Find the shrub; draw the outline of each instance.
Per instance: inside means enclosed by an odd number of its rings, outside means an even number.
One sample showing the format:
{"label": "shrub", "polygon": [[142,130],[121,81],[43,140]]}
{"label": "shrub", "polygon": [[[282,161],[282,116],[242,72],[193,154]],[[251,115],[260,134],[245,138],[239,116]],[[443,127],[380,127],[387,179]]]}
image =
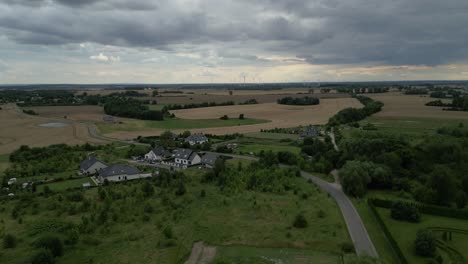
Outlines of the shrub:
{"label": "shrub", "polygon": [[42,249],[42,250],[38,252],[32,257],[31,262],[33,264],[54,264],[55,262],[55,261],[54,257],[50,251],[45,249]]}
{"label": "shrub", "polygon": [[226,115],[222,115],[224,116],[220,117],[221,120],[227,120],[230,118]]}
{"label": "shrub", "polygon": [[240,114],[239,117],[240,121],[241,120],[245,119],[244,114]]}
{"label": "shrub", "polygon": [[16,247],[16,237],[10,234],[5,234],[3,238],[3,246],[6,250],[8,248],[12,248]]}
{"label": "shrub", "polygon": [[344,242],[342,243],[341,244],[341,250],[345,253],[354,253],[355,251],[354,245],[352,243],[348,242]]}
{"label": "shrub", "polygon": [[184,195],[186,193],[186,189],[184,183],[181,181],[178,186],[177,190],[176,190],[175,194],[179,196]]}
{"label": "shrub", "polygon": [[169,239],[172,239],[173,237],[173,232],[171,226],[167,226],[163,231],[164,236]]}
{"label": "shrub", "polygon": [[56,236],[52,235],[48,235],[38,239],[35,244],[37,248],[42,248],[46,249],[50,251],[54,257],[63,255],[63,244],[61,240]]}
{"label": "shrub", "polygon": [[398,201],[393,203],[391,210],[391,217],[394,219],[398,220],[402,220],[412,222],[419,222],[421,217],[419,210],[416,205],[417,204],[399,201]]}
{"label": "shrub", "polygon": [[303,214],[304,213],[299,213],[295,218],[293,224],[294,227],[299,228],[305,228],[309,225],[308,224],[307,220]]}
{"label": "shrub", "polygon": [[436,241],[435,237],[431,231],[429,230],[419,230],[417,233],[416,240],[415,238],[414,245],[415,251],[417,255],[427,257],[432,257],[435,255],[436,249]]}

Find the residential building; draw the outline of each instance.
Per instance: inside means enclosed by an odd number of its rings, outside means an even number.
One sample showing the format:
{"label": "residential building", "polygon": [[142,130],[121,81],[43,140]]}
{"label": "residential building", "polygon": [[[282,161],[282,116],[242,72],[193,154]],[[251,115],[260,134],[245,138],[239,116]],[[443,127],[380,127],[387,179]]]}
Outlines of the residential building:
{"label": "residential building", "polygon": [[95,157],[94,156],[90,156],[85,159],[85,160],[81,162],[80,167],[80,173],[90,175],[98,173],[101,169],[103,169],[107,167],[107,164],[99,160]]}
{"label": "residential building", "polygon": [[117,182],[137,179],[151,177],[151,173],[146,174],[142,174],[137,168],[130,166],[118,164],[113,164],[99,171],[98,181],[102,183],[106,180],[113,182]]}
{"label": "residential building", "polygon": [[205,167],[209,168],[213,168],[216,161],[219,157],[217,154],[211,153],[207,153],[202,157],[201,162]]}
{"label": "residential building", "polygon": [[318,135],[318,129],[314,126],[309,126],[299,134],[301,138],[312,137],[317,137]]}
{"label": "residential building", "polygon": [[189,166],[196,165],[201,163],[201,158],[196,152],[191,150],[192,149],[177,149],[173,151],[173,157],[175,158],[175,162],[176,164]]}
{"label": "residential building", "polygon": [[202,143],[208,142],[208,138],[205,135],[201,134],[193,134],[189,136],[185,139],[185,142],[187,142],[191,145],[200,144],[204,144]]}
{"label": "residential building", "polygon": [[146,154],[145,155],[145,160],[150,161],[159,161],[164,160],[168,158],[172,157],[172,153],[166,150],[164,147],[160,146],[158,147],[156,147]]}

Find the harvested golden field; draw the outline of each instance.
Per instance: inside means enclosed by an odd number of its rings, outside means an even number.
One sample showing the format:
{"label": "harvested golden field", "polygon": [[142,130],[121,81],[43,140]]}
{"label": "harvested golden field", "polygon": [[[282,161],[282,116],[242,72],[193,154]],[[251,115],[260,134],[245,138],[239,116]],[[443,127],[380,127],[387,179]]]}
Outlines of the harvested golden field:
{"label": "harvested golden field", "polygon": [[[0,155],[10,153],[18,148],[22,145],[28,145],[33,147],[40,146],[46,146],[52,144],[66,143],[67,144],[82,144],[87,142],[94,143],[100,143],[102,142],[89,136],[87,125],[80,123],[72,122],[62,119],[49,118],[38,116],[32,116],[24,114],[14,105],[2,105],[3,110],[0,110],[0,141]],[[40,125],[49,124],[48,128]],[[60,124],[59,126],[49,125],[51,124]]]}
{"label": "harvested golden field", "polygon": [[456,111],[445,111],[440,107],[436,107],[426,106],[425,103],[436,100],[436,98],[430,98],[429,96],[411,95],[404,95],[397,93],[387,93],[389,94],[367,95],[384,103],[382,111],[374,115],[374,117],[414,117],[431,118],[442,119],[446,118],[451,119],[468,119],[468,112]]}
{"label": "harvested golden field", "polygon": [[[338,98],[334,99],[322,99],[319,105],[311,106],[297,106],[281,105],[274,103],[269,103],[249,105],[240,105],[200,108],[180,110],[173,111],[178,118],[185,119],[219,119],[220,116],[226,115],[232,118],[238,118],[239,114],[244,114],[246,118],[250,118],[268,120],[273,122],[259,124],[225,127],[202,128],[190,129],[193,132],[200,132],[212,134],[225,134],[238,133],[257,132],[263,129],[268,129],[278,127],[293,127],[302,125],[317,124],[325,124],[329,118],[342,109],[349,107],[362,107],[358,100],[351,98]],[[105,136],[122,139],[129,139],[134,138],[140,135],[143,136],[158,135],[164,131],[160,129],[154,129],[152,130],[130,131],[118,131],[106,134]],[[175,132],[184,132],[176,129]]]}
{"label": "harvested golden field", "polygon": [[25,109],[32,109],[42,117],[64,118],[66,116],[68,120],[79,121],[90,121],[97,122],[102,121],[105,114],[102,107],[98,106],[39,106],[37,107],[25,107]]}

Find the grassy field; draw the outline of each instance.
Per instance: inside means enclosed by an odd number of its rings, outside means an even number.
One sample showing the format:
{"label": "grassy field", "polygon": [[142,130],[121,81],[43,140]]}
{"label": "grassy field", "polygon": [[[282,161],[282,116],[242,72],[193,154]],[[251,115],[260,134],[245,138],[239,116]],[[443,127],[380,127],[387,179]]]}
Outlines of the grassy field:
{"label": "grassy field", "polygon": [[[411,223],[395,220],[390,217],[390,209],[377,208],[387,227],[410,263],[427,263],[428,259],[415,255],[413,245],[418,230],[430,227],[440,227],[460,229],[466,229],[466,221],[457,219],[423,214],[421,223]],[[465,259],[468,259],[468,236],[454,234],[453,239],[450,243],[454,247],[463,255]]]}
{"label": "grassy field", "polygon": [[285,264],[319,263],[324,264],[334,264],[339,263],[339,255],[328,252],[324,252],[312,250],[306,250],[286,248],[262,248],[239,246],[230,246],[226,247],[217,247],[216,256],[214,263],[241,263],[272,264],[280,263]]}
{"label": "grassy field", "polygon": [[8,168],[9,164],[9,155],[0,155],[0,176],[3,175],[4,170],[7,168]]}
{"label": "grassy field", "polygon": [[216,119],[181,119],[175,118],[173,119],[167,119],[163,121],[151,121],[133,120],[127,119],[121,124],[101,123],[97,125],[100,131],[104,134],[119,131],[136,131],[156,129],[162,130],[183,129],[209,128],[220,127],[226,127],[248,125],[271,122],[266,120],[248,118],[241,120],[236,118],[226,120]]}
{"label": "grassy field", "polygon": [[295,140],[299,139],[299,136],[294,134],[280,133],[273,133],[255,132],[250,132],[252,133],[247,133],[243,135],[246,137],[256,138],[265,139],[290,139]]}
{"label": "grassy field", "polygon": [[149,109],[152,110],[162,110],[162,108],[167,104],[158,104],[156,105],[148,105]]}
{"label": "grassy field", "polygon": [[[292,190],[282,194],[278,194],[243,191],[227,195],[214,185],[200,183],[200,175],[193,174],[186,183],[187,193],[182,196],[176,196],[173,189],[155,187],[155,195],[145,198],[140,191],[144,181],[137,181],[105,187],[114,194],[122,194],[112,199],[106,199],[109,209],[107,221],[97,220],[91,222],[95,229],[89,234],[81,234],[78,243],[73,246],[65,246],[65,254],[57,259],[57,263],[116,263],[182,263],[188,256],[194,241],[204,240],[207,244],[219,246],[240,245],[271,248],[294,248],[306,250],[305,256],[328,263],[336,263],[341,243],[350,241],[346,228],[338,208],[333,199],[313,185],[300,178],[296,178],[296,195]],[[85,198],[92,203],[89,209],[82,209],[82,202],[75,202],[65,199],[67,192],[50,196],[37,196],[30,202],[21,204],[19,215],[21,222],[12,218],[11,213],[18,201],[2,201],[0,215],[1,222],[0,227],[18,238],[17,248],[2,250],[0,262],[7,264],[25,263],[35,251],[31,244],[39,235],[31,234],[37,227],[53,221],[63,221],[77,224],[81,222],[82,217],[98,217],[104,205],[104,201],[98,199],[97,188],[84,191]],[[89,178],[50,184],[50,188],[57,191],[78,185]],[[303,212],[308,222],[308,227],[301,229],[292,228],[292,222],[297,212]],[[172,233],[170,239],[162,230],[171,225]],[[220,250],[223,255],[232,256],[229,251]],[[326,212],[324,216],[318,214],[319,209]],[[307,200],[302,197],[303,193],[309,194]],[[203,197],[199,195],[202,190],[207,194]],[[147,205],[154,209],[146,211]],[[266,253],[262,249],[259,254]],[[296,252],[292,249],[287,252]]]}
{"label": "grassy field", "polygon": [[37,189],[39,192],[43,191],[44,187],[47,186],[53,191],[63,191],[72,188],[82,187],[83,182],[84,183],[89,183],[92,185],[90,186],[95,186],[94,182],[88,177],[84,177],[82,178],[72,179],[68,179],[63,181],[51,183],[47,184],[39,185]]}

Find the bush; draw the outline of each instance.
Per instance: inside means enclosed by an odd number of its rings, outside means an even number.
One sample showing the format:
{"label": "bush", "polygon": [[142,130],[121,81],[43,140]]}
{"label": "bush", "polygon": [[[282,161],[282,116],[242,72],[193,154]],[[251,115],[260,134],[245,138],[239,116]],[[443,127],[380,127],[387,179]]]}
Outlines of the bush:
{"label": "bush", "polygon": [[227,120],[230,118],[226,115],[222,115],[224,116],[220,117],[221,120]]}
{"label": "bush", "polygon": [[353,244],[348,242],[345,242],[341,244],[341,250],[345,253],[354,253],[355,251],[355,249]]}
{"label": "bush", "polygon": [[50,251],[54,257],[63,255],[63,244],[61,240],[56,236],[52,235],[48,235],[40,238],[35,242],[36,247],[46,249]]}
{"label": "bush", "polygon": [[417,233],[416,240],[415,238],[414,245],[415,251],[417,255],[425,257],[432,257],[435,255],[436,249],[436,241],[435,237],[431,231],[429,230],[419,230]]}
{"label": "bush", "polygon": [[172,239],[173,237],[173,232],[171,226],[167,226],[163,231],[164,236],[169,239]]}
{"label": "bush", "polygon": [[394,219],[398,220],[402,220],[412,222],[420,222],[421,215],[420,214],[418,207],[413,203],[404,202],[400,201],[396,201],[398,202],[394,202],[391,208],[391,217]]}
{"label": "bush", "polygon": [[308,224],[307,220],[303,214],[304,213],[299,213],[295,218],[293,224],[294,227],[299,228],[305,228],[309,225]]}
{"label": "bush", "polygon": [[50,251],[45,249],[42,249],[42,250],[38,252],[32,257],[31,262],[33,264],[54,264],[55,262],[55,261],[54,257]]}
{"label": "bush", "polygon": [[3,246],[6,250],[8,248],[12,248],[16,247],[16,237],[10,234],[5,234],[3,238]]}

